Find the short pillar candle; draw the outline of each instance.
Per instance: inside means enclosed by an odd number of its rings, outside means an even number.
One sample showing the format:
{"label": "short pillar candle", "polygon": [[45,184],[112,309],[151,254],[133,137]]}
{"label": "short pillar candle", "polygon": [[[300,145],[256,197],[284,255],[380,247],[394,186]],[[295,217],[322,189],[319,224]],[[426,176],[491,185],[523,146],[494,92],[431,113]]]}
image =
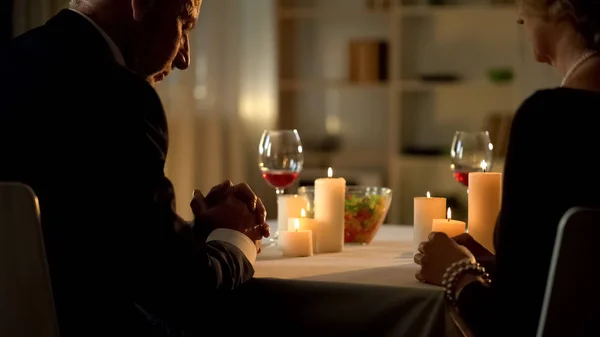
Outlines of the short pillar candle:
{"label": "short pillar candle", "polygon": [[313,255],[312,230],[300,230],[299,219],[296,219],[293,230],[280,232],[279,243],[283,256],[288,257],[306,257]]}
{"label": "short pillar candle", "polygon": [[446,209],[446,198],[436,197],[431,197],[429,190],[424,197],[414,197],[413,232],[413,254],[416,254],[418,247],[421,242],[427,241],[429,235],[432,230],[432,223],[433,219],[439,219],[444,218]]}
{"label": "short pillar candle", "polygon": [[453,237],[465,233],[466,223],[462,221],[452,220],[451,217],[451,209],[448,207],[446,219],[434,219],[432,223],[432,232],[441,232],[446,233],[449,237]]}

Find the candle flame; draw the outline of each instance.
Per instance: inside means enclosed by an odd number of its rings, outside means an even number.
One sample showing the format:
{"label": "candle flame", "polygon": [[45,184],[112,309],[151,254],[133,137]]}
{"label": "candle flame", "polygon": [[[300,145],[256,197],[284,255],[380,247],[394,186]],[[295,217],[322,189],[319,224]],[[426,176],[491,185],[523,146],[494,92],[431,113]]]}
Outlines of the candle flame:
{"label": "candle flame", "polygon": [[447,218],[450,222],[451,218],[451,210],[450,206],[447,210]]}
{"label": "candle flame", "polygon": [[327,175],[329,179],[330,178],[333,176],[333,171],[331,167],[329,167],[327,171]]}
{"label": "candle flame", "polygon": [[480,166],[482,168],[483,172],[487,172],[486,171],[488,167],[488,163],[484,160],[482,160]]}
{"label": "candle flame", "polygon": [[300,224],[298,219],[295,219],[294,224],[294,230],[297,232],[299,230]]}
{"label": "candle flame", "polygon": [[304,208],[302,208],[301,211],[301,217],[304,218],[306,217],[306,212]]}
{"label": "candle flame", "polygon": [[431,195],[429,191],[428,190],[426,194],[427,198],[431,198]]}

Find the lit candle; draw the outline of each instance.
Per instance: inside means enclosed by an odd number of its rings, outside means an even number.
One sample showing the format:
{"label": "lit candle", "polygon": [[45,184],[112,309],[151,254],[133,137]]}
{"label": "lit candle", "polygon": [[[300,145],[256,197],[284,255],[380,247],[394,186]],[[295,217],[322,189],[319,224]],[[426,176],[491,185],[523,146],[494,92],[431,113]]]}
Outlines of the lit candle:
{"label": "lit candle", "polygon": [[492,253],[494,252],[494,229],[501,206],[502,192],[502,174],[495,172],[485,172],[487,165],[482,164],[483,172],[469,172],[468,216],[468,231],[471,236]]}
{"label": "lit candle", "polygon": [[432,232],[442,232],[446,233],[449,237],[453,237],[465,232],[466,223],[462,221],[452,220],[451,217],[451,210],[449,207],[447,210],[447,219],[433,219],[432,226]]}
{"label": "lit candle", "polygon": [[288,218],[297,218],[301,216],[301,210],[308,207],[308,200],[304,196],[294,195],[278,195],[277,199],[278,225],[277,231],[282,232],[288,230]]}
{"label": "lit candle", "polygon": [[328,178],[320,178],[315,180],[314,185],[314,210],[315,218],[318,223],[317,244],[317,253],[323,253],[342,252],[344,243],[344,221],[346,182],[344,178],[333,178],[333,172],[331,166],[328,170]]}
{"label": "lit candle", "polygon": [[284,257],[302,257],[313,256],[312,230],[301,230],[299,219],[295,219],[293,230],[280,232],[279,241],[279,246],[282,251]]}
{"label": "lit candle", "polygon": [[313,251],[316,252],[317,250],[317,232],[318,228],[317,225],[318,223],[316,219],[308,218],[306,217],[306,213],[305,209],[301,209],[301,218],[292,218],[288,219],[288,231],[292,231],[295,230],[295,225],[298,224],[300,230],[308,230],[312,231],[312,237]]}
{"label": "lit candle", "polygon": [[446,198],[436,197],[431,197],[429,190],[425,197],[414,197],[414,211],[413,218],[414,216],[413,239],[413,253],[416,253],[420,243],[428,240],[428,236],[432,230],[432,223],[433,219],[443,218],[446,210]]}

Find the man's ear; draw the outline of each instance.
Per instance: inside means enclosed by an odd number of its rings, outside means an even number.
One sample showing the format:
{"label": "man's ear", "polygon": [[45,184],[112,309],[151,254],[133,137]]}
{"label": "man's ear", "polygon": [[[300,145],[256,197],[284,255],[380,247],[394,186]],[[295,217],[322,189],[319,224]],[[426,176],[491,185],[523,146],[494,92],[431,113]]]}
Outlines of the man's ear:
{"label": "man's ear", "polygon": [[148,9],[148,0],[131,0],[133,19],[137,21],[141,21],[145,15]]}

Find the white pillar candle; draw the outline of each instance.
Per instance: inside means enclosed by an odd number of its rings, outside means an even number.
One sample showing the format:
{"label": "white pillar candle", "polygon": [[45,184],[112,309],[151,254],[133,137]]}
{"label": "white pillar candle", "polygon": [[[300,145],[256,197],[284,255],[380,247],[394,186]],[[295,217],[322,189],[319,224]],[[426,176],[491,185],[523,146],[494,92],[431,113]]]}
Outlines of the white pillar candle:
{"label": "white pillar candle", "polygon": [[342,252],[344,243],[344,222],[346,183],[345,178],[332,178],[333,172],[330,166],[328,170],[328,178],[320,178],[315,180],[314,197],[314,212],[318,225],[317,253],[325,253]]}
{"label": "white pillar candle", "polygon": [[413,232],[413,255],[417,252],[418,247],[421,242],[427,241],[429,235],[432,230],[432,223],[433,219],[439,219],[444,218],[446,209],[446,198],[436,197],[431,197],[430,192],[427,192],[427,197],[414,197],[414,210],[413,219],[414,223]]}
{"label": "white pillar candle", "polygon": [[496,222],[501,208],[502,190],[502,174],[495,172],[470,172],[469,177],[468,210],[468,231],[470,235],[492,253],[494,253],[494,231]]}
{"label": "white pillar candle", "polygon": [[306,213],[305,209],[301,209],[301,218],[292,218],[288,219],[288,231],[295,231],[295,225],[298,224],[299,226],[299,230],[310,230],[312,233],[312,237],[313,251],[317,253],[317,239],[318,223],[316,219],[306,217]]}
{"label": "white pillar candle", "polygon": [[299,219],[295,219],[294,229],[289,231],[280,232],[279,245],[282,251],[283,256],[288,257],[302,257],[313,256],[312,230],[299,230]]}
{"label": "white pillar candle", "polygon": [[293,195],[278,195],[277,199],[278,221],[277,229],[279,232],[288,231],[288,218],[299,218],[301,215],[301,210],[308,208],[308,201],[305,196]]}
{"label": "white pillar candle", "polygon": [[463,233],[465,233],[466,227],[466,223],[462,221],[452,220],[451,217],[451,210],[449,207],[447,210],[447,219],[433,219],[432,224],[432,232],[441,232],[446,233],[449,237],[453,237]]}

